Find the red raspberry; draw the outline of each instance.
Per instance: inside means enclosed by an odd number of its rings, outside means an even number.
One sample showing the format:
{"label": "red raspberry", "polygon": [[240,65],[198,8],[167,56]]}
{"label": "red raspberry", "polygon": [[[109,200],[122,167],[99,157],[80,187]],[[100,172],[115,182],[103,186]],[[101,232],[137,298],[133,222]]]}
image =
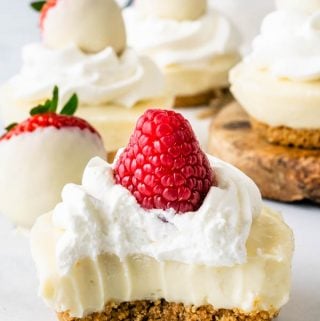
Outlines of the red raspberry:
{"label": "red raspberry", "polygon": [[127,147],[120,156],[115,167],[115,182],[127,188],[135,197],[140,205],[146,209],[161,209],[165,210],[171,208],[180,213],[197,210],[202,204],[211,186],[216,185],[215,175],[206,156],[201,149],[189,122],[180,114],[173,111],[152,109],[145,112],[138,121],[134,132]]}

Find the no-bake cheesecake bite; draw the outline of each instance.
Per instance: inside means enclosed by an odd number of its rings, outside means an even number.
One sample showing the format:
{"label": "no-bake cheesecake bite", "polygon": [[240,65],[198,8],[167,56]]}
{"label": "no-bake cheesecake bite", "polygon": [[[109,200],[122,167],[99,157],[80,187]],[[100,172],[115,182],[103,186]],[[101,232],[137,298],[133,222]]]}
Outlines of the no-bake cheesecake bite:
{"label": "no-bake cheesecake bite", "polygon": [[212,121],[209,137],[209,151],[239,168],[252,178],[259,187],[264,197],[287,202],[306,200],[320,203],[320,59],[320,1],[296,1],[278,0],[277,10],[266,16],[263,21],[260,33],[253,42],[253,50],[230,73],[231,91],[237,100],[226,107]]}
{"label": "no-bake cheesecake bite", "polygon": [[271,143],[308,149],[320,149],[320,143],[320,26],[320,2],[311,0],[303,1],[296,1],[278,0],[278,9],[266,17],[263,22],[260,35],[256,38],[253,44],[253,51],[238,65],[230,72],[231,89],[235,97],[250,116],[253,128]]}
{"label": "no-bake cheesecake bite", "polygon": [[105,159],[106,152],[100,135],[88,122],[73,115],[77,107],[77,96],[73,95],[61,110],[61,114],[56,113],[59,93],[55,87],[52,100],[47,100],[45,104],[38,106],[31,110],[31,114],[29,118],[18,124],[11,124],[4,135],[0,139],[0,212],[10,218],[16,225],[26,228],[30,228],[37,217],[51,210],[61,199],[60,195],[64,185],[69,182],[80,183],[83,171],[88,161],[93,157],[98,156]]}
{"label": "no-bake cheesecake bite", "polygon": [[23,63],[20,72],[7,82],[2,88],[0,97],[1,115],[5,123],[25,119],[31,107],[41,103],[49,97],[53,86],[59,85],[62,101],[71,93],[77,92],[80,102],[78,115],[87,120],[98,129],[105,142],[107,151],[112,152],[125,145],[139,115],[150,105],[170,108],[173,101],[168,95],[164,95],[164,81],[161,72],[149,58],[138,55],[133,49],[127,47],[125,27],[120,9],[114,0],[49,0],[41,8],[40,22],[42,41],[24,46],[22,55]]}
{"label": "no-bake cheesecake bite", "polygon": [[201,150],[190,125],[181,115],[172,111],[148,110],[141,116],[126,148],[120,150],[114,163],[109,164],[98,158],[92,159],[85,170],[81,185],[67,184],[63,190],[61,203],[51,212],[38,219],[31,232],[31,246],[40,281],[40,296],[56,311],[60,321],[155,320],[197,320],[202,321],[271,320],[288,300],[289,296],[293,239],[292,233],[279,214],[263,206],[260,193],[253,181],[237,169],[214,157],[204,154]]}
{"label": "no-bake cheesecake bite", "polygon": [[175,106],[179,107],[207,105],[212,98],[220,98],[227,94],[229,85],[228,78],[228,72],[239,60],[238,50],[239,46],[238,35],[233,28],[230,22],[211,5],[205,0],[137,0],[133,6],[126,9],[124,13],[128,36],[128,43],[139,52],[152,58],[162,70],[165,76],[166,86],[166,91],[176,97]]}

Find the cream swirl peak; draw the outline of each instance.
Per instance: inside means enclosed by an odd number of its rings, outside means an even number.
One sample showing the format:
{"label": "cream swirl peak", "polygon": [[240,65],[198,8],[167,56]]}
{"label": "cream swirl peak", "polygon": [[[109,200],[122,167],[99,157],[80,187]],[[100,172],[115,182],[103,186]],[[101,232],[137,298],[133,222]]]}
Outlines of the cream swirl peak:
{"label": "cream swirl peak", "polygon": [[63,200],[55,209],[53,215],[54,226],[63,232],[57,242],[56,253],[57,263],[61,274],[67,273],[78,259],[89,257],[94,258],[100,254],[107,253],[116,255],[122,260],[131,255],[139,254],[146,255],[161,261],[169,260],[183,263],[204,264],[211,266],[232,266],[246,262],[247,255],[246,248],[246,242],[249,235],[253,218],[260,214],[262,205],[261,196],[258,189],[251,179],[235,168],[215,158],[209,156],[210,163],[214,167],[220,187],[212,187],[199,210],[181,215],[177,215],[171,210],[167,211],[159,210],[146,210],[142,208],[128,190],[120,185],[115,184],[113,176],[113,166],[98,158],[91,160],[86,169],[83,178],[82,186],[70,184],[64,188],[62,196]]}
{"label": "cream swirl peak", "polygon": [[129,7],[124,12],[124,17],[127,25],[128,39],[128,43],[136,49],[144,54],[148,55],[162,67],[174,64],[186,64],[189,66],[195,65],[200,66],[206,65],[211,62],[214,57],[223,55],[236,53],[239,46],[239,40],[231,24],[227,19],[212,8],[208,8],[206,13],[195,20],[188,20],[180,21],[172,19],[164,19],[152,16],[146,16],[134,7]]}
{"label": "cream swirl peak", "polygon": [[265,18],[262,25],[261,33],[255,40],[253,44],[253,52],[246,58],[245,63],[252,64],[262,70],[268,70],[275,76],[281,78],[285,78],[296,81],[311,81],[320,79],[320,9],[312,14],[301,12],[294,10],[279,10],[272,13]]}
{"label": "cream swirl peak", "polygon": [[159,97],[163,92],[163,77],[153,62],[147,58],[138,56],[133,50],[128,49],[119,57],[110,46],[97,54],[85,54],[74,44],[61,49],[52,50],[41,44],[28,44],[23,50],[23,66],[21,72],[10,80],[9,84],[15,90],[14,99],[18,101],[42,101],[48,97],[54,85],[59,85],[63,97],[67,97],[70,93],[77,92],[82,105],[116,103],[129,108],[139,101],[153,97]]}

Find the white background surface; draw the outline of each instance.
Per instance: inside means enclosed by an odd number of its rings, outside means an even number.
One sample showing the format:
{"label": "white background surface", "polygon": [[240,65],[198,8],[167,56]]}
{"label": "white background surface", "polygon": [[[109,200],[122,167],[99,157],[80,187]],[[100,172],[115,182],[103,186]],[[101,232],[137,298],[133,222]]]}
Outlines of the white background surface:
{"label": "white background surface", "polygon": [[[283,212],[287,222],[294,231],[296,240],[296,250],[293,265],[293,287],[291,300],[284,308],[279,318],[280,321],[320,321],[320,208],[310,204],[287,205],[268,201],[269,205]],[[14,227],[4,218],[0,216],[0,321],[51,321],[55,320],[54,314],[43,303],[37,296],[37,281],[32,261],[29,252],[28,239],[15,231]],[[37,28],[37,14],[28,9],[28,0],[0,0],[0,83],[16,72],[20,66],[20,49],[23,44],[39,39],[39,34]],[[216,0],[219,6],[234,18],[239,16],[240,29],[248,30],[245,38],[249,38],[254,32],[257,21],[261,13],[252,14],[259,11],[264,11],[271,7],[270,0]],[[260,8],[255,8],[258,4]]]}

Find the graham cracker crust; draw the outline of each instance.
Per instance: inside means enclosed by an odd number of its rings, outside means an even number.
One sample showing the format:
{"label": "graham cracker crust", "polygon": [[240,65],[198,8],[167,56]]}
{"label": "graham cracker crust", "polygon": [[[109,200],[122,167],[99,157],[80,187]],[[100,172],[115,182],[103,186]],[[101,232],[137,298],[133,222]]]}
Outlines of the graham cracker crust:
{"label": "graham cracker crust", "polygon": [[215,99],[224,99],[225,95],[229,96],[230,92],[228,88],[219,88],[210,90],[191,96],[178,96],[175,98],[174,107],[179,108],[188,107],[192,107],[209,105],[212,100]]}
{"label": "graham cracker crust", "polygon": [[57,314],[60,321],[122,321],[126,320],[131,321],[206,321],[270,321],[278,315],[278,311],[263,311],[251,313],[245,313],[238,310],[230,310],[220,309],[216,310],[210,305],[198,307],[192,306],[186,306],[181,303],[170,303],[162,299],[163,300],[151,301],[144,300],[140,301],[125,302],[118,304],[111,302],[106,305],[104,311],[99,313],[95,313],[83,318],[72,318],[67,312],[59,313]]}
{"label": "graham cracker crust", "polygon": [[215,156],[227,161],[241,170],[255,181],[264,197],[267,198],[287,202],[293,202],[307,199],[320,204],[320,149],[311,149],[283,146],[270,143],[252,128],[252,124],[248,114],[244,110],[236,101],[229,105],[224,107],[218,115],[214,118],[210,128],[208,147],[208,152]]}
{"label": "graham cracker crust", "polygon": [[108,152],[106,158],[109,163],[112,164],[114,160],[117,153],[117,151],[111,151],[113,152]]}
{"label": "graham cracker crust", "polygon": [[269,143],[285,146],[309,149],[320,149],[320,129],[309,130],[307,129],[295,129],[284,126],[274,127],[270,126],[259,121],[251,117],[251,121],[253,129],[257,131],[261,137],[265,138]]}

